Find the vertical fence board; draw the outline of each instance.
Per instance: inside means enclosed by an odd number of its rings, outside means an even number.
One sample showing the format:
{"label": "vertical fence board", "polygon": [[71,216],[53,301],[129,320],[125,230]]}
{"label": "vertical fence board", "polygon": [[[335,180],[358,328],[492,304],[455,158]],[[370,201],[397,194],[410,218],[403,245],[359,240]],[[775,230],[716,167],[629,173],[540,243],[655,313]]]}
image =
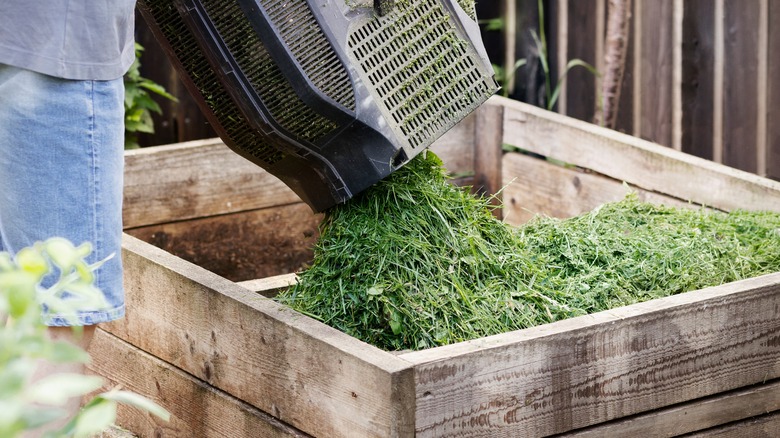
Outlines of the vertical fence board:
{"label": "vertical fence board", "polygon": [[[596,52],[596,21],[595,12],[597,8],[597,0],[568,0],[568,57],[567,62],[573,59],[580,59],[593,65],[597,65]],[[595,92],[596,80],[591,73],[582,68],[575,68],[567,74],[567,115],[582,120],[589,121],[593,119],[595,104]]]}
{"label": "vertical fence board", "polygon": [[768,92],[767,111],[767,177],[780,180],[780,122],[780,99],[780,66],[780,3],[776,1],[769,1],[768,6],[768,48],[767,52],[768,60],[767,88]]}
{"label": "vertical fence board", "polygon": [[[558,30],[562,27],[559,21],[561,17],[560,11],[561,5],[566,4],[556,0],[544,0],[543,5],[544,24],[547,38],[547,61],[549,68],[551,81],[557,81],[561,73],[561,67],[559,64],[559,54],[562,49],[566,50],[561,44],[560,38],[561,34]],[[553,110],[559,107],[562,96],[559,94],[558,100]]]}
{"label": "vertical fence board", "polygon": [[[551,65],[551,71],[555,73],[555,78],[560,78],[564,67],[568,58],[568,0],[554,0],[555,8],[555,26],[558,26],[554,31],[556,35],[556,53],[550,55]],[[564,115],[568,114],[567,103],[567,83],[565,79],[560,81],[560,87],[558,100],[556,103],[554,110]]]}
{"label": "vertical fence board", "polygon": [[673,0],[645,0],[640,3],[639,15],[642,21],[641,26],[644,33],[641,42],[641,57],[637,60],[638,66],[642,73],[641,78],[642,101],[641,108],[641,127],[638,136],[667,146],[672,146],[672,122],[673,46]]}
{"label": "vertical fence board", "polygon": [[514,0],[517,13],[516,26],[516,59],[526,59],[526,65],[520,68],[515,77],[515,88],[513,96],[523,101],[539,106],[543,106],[545,102],[544,95],[544,73],[540,59],[540,54],[531,32],[539,33],[539,18],[537,0]]}
{"label": "vertical fence board", "polygon": [[707,159],[713,159],[713,129],[714,45],[714,29],[715,19],[714,4],[712,0],[687,0],[684,4],[682,55],[683,66],[682,91],[683,113],[682,128],[682,151]]}
{"label": "vertical fence board", "polygon": [[[503,35],[501,31],[486,31],[483,24],[481,33],[488,56],[493,63],[499,65],[503,65]],[[476,2],[476,11],[480,20],[487,20],[501,17],[503,5],[504,1],[514,1],[512,0],[502,0],[500,1],[480,1]]]}
{"label": "vertical fence board", "polygon": [[[634,97],[633,92],[633,86],[635,70],[636,69],[635,62],[634,38],[636,37],[635,29],[636,11],[636,2],[633,2],[632,13],[629,25],[629,36],[626,54],[625,65],[620,92],[620,98],[618,102],[616,124],[615,128],[619,131],[629,134],[633,134],[633,101]],[[607,14],[609,12],[607,7]]]}
{"label": "vertical fence board", "polygon": [[738,2],[732,1],[724,1],[724,59],[725,65],[723,99],[723,163],[736,168],[752,172],[757,170],[756,146],[757,142],[757,93],[758,39],[759,5],[757,0],[743,0]]}

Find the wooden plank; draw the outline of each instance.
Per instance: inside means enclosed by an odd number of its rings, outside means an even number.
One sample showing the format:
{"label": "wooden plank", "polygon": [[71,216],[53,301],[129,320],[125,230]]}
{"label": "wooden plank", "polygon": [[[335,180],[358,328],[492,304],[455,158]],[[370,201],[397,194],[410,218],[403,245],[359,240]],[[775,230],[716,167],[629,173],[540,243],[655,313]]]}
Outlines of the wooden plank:
{"label": "wooden plank", "polygon": [[229,395],[98,328],[88,350],[93,360],[88,366],[89,371],[106,379],[105,390],[118,386],[150,398],[171,412],[171,419],[166,422],[136,409],[120,404],[117,423],[137,436],[148,437],[176,436],[181,437],[224,437],[247,438],[260,436],[265,437],[309,437],[269,415]]}
{"label": "wooden plank", "polygon": [[642,71],[640,87],[643,92],[642,98],[640,112],[641,121],[640,130],[635,134],[640,137],[667,146],[672,146],[673,121],[672,117],[673,93],[672,89],[673,81],[673,0],[638,1],[638,16],[642,19],[641,28],[645,33],[641,39],[641,47],[637,67]]}
{"label": "wooden plank", "polygon": [[768,40],[769,36],[768,5],[769,0],[758,0],[758,23],[757,27],[758,39],[758,43],[756,48],[757,54],[756,103],[756,173],[762,176],[766,176],[767,172],[767,130],[768,86]]}
{"label": "wooden plank", "polygon": [[453,128],[431,145],[429,149],[438,155],[442,160],[445,166],[450,173],[457,175],[474,175],[475,148],[476,138],[476,122],[480,109],[472,113],[460,122]]}
{"label": "wooden plank", "polygon": [[[227,148],[218,138],[127,151],[125,158],[124,226],[132,228],[264,208],[300,202],[298,196],[278,179]],[[449,170],[456,173],[473,172],[475,115],[470,115],[431,146],[431,150],[439,154]]]}
{"label": "wooden plank", "polygon": [[313,256],[312,249],[319,235],[318,228],[322,215],[313,213],[307,205],[300,202],[276,207],[144,227],[126,230],[128,234],[143,240],[232,281],[240,281],[266,277],[298,271],[310,262]]}
{"label": "wooden plank", "polygon": [[242,157],[232,152],[218,138],[172,145],[126,151],[125,162],[124,222],[126,228],[143,226],[300,202],[299,198],[282,182]]}
{"label": "wooden plank", "polygon": [[633,122],[634,117],[633,112],[633,108],[635,96],[633,92],[634,86],[634,76],[637,72],[634,40],[636,37],[636,22],[638,18],[636,12],[636,2],[632,2],[632,15],[629,22],[629,32],[628,43],[626,49],[625,65],[618,104],[615,130],[629,134],[633,134],[634,127]]}
{"label": "wooden plank", "polygon": [[[568,0],[555,0],[553,4],[555,12],[555,18],[551,21],[555,24],[550,28],[555,31],[555,52],[549,50],[548,53],[555,54],[555,56],[550,56],[550,70],[552,77],[558,78],[561,77],[561,72],[567,63],[568,55]],[[567,114],[567,80],[562,80],[559,85],[560,87],[558,101],[553,109],[562,114]]]}
{"label": "wooden plank", "polygon": [[286,288],[297,283],[298,279],[297,274],[283,274],[274,276],[238,282],[237,284],[253,292],[259,293],[264,296],[269,297],[275,295],[278,290]]}
{"label": "wooden plank", "polygon": [[515,81],[514,66],[516,62],[516,45],[518,29],[517,24],[517,0],[503,0],[502,11],[500,15],[504,19],[503,38],[503,67],[505,74],[502,86],[504,95],[511,96],[515,88]]}
{"label": "wooden plank", "polygon": [[691,204],[669,197],[628,186],[619,181],[575,168],[570,168],[550,163],[544,160],[517,153],[507,153],[503,158],[504,192],[504,220],[508,223],[516,225],[527,222],[536,215],[542,215],[560,218],[566,218],[585,213],[607,202],[619,201],[632,191],[636,192],[640,200],[661,204],[677,206],[691,206]]}
{"label": "wooden plank", "polygon": [[672,29],[673,33],[672,42],[672,52],[673,56],[672,67],[672,140],[671,147],[676,150],[682,150],[682,104],[682,57],[684,0],[673,0],[672,23]]}
{"label": "wooden plank", "polygon": [[[596,41],[599,36],[596,32],[597,20],[594,13],[599,0],[568,0],[568,21],[567,62],[573,59],[580,59],[592,65],[597,65]],[[566,98],[566,114],[570,116],[581,120],[592,121],[596,102],[596,78],[584,68],[575,68],[570,71],[566,78],[567,85]],[[554,88],[558,78],[551,78],[552,87]]]}
{"label": "wooden plank", "polygon": [[683,200],[694,200],[699,203],[722,210],[744,209],[780,211],[780,183],[745,172],[695,157],[630,136],[523,104],[498,97],[493,97],[490,104],[505,105],[504,143],[538,154],[597,172],[639,188],[664,194]]}
{"label": "wooden plank", "polygon": [[691,438],[775,438],[780,435],[780,413],[774,412],[748,420],[731,424],[687,436]]}
{"label": "wooden plank", "polygon": [[689,402],[622,420],[593,427],[566,435],[567,437],[578,438],[613,436],[619,437],[636,436],[645,436],[652,431],[652,435],[658,437],[672,437],[716,427],[728,423],[747,419],[780,409],[780,383],[772,382],[765,384],[733,391]]}
{"label": "wooden plank", "polygon": [[634,72],[632,83],[632,93],[633,97],[632,108],[632,135],[638,136],[641,131],[642,119],[641,115],[642,113],[642,79],[643,73],[641,69],[640,62],[642,54],[642,45],[644,37],[643,33],[644,31],[641,14],[642,14],[641,0],[634,0],[633,10],[634,14],[632,21],[634,35],[632,47],[634,54],[633,68]]}
{"label": "wooden plank", "polygon": [[[515,17],[512,21],[516,27],[514,34],[515,39],[513,45],[516,59],[526,59],[527,63],[516,72],[514,86],[510,95],[514,98],[539,106],[545,106],[544,75],[540,58],[540,51],[533,37],[533,32],[540,35],[538,0],[505,0],[507,4],[514,3]],[[507,45],[506,50],[511,49]],[[507,20],[507,25],[511,23]],[[548,54],[553,53],[548,50]]]}
{"label": "wooden plank", "polygon": [[[488,57],[494,63],[499,65],[502,63],[504,55],[504,34],[500,31],[485,31],[483,25],[481,34]],[[503,0],[499,1],[476,1],[475,4],[477,16],[479,20],[488,20],[501,17],[503,13],[504,5],[504,1],[513,1],[511,0]]]}
{"label": "wooden plank", "polygon": [[714,14],[713,37],[714,43],[713,70],[713,155],[712,160],[719,163],[723,163],[723,124],[724,102],[724,73],[725,69],[724,48],[725,43],[724,16],[724,4],[725,0],[714,0]]}
{"label": "wooden plank", "polygon": [[[503,149],[502,151],[503,129],[503,107],[487,105],[480,108],[477,113],[475,135],[476,139],[474,169],[475,177],[473,188],[476,193],[487,196],[499,193],[503,185],[501,168]],[[492,204],[500,205],[500,197],[495,197]],[[493,212],[500,217],[501,210],[497,209]]]}
{"label": "wooden plank", "polygon": [[126,318],[105,324],[104,329],[127,342],[304,432],[320,437],[341,437],[346,430],[360,437],[394,437],[411,436],[414,432],[414,412],[415,406],[413,372],[408,362],[302,315],[151,245],[125,234],[123,244],[123,257],[125,266]]}
{"label": "wooden plank", "polygon": [[682,151],[707,159],[713,159],[713,117],[714,55],[714,3],[710,0],[689,0],[684,3],[682,57],[683,64],[682,93],[683,110],[682,131]]}
{"label": "wooden plank", "polygon": [[[780,22],[780,5],[776,2],[768,2],[768,18],[770,25],[768,29],[768,48],[767,52],[768,60],[768,90],[767,113],[766,117],[768,121],[775,121],[780,120],[780,84],[777,80],[780,76],[780,26],[776,25]],[[767,123],[767,176],[780,181],[780,123]]]}
{"label": "wooden plank", "polygon": [[472,341],[399,355],[414,364],[417,395],[417,436],[464,436],[543,436],[560,433],[774,379],[780,376],[780,319],[780,277],[780,273],[728,284]]}
{"label": "wooden plank", "polygon": [[758,37],[759,9],[757,0],[742,1],[738,2],[724,1],[725,34],[724,51],[726,69],[724,73],[723,156],[723,164],[751,172],[757,171],[757,120],[759,116],[757,109],[758,89],[756,85],[758,78]]}

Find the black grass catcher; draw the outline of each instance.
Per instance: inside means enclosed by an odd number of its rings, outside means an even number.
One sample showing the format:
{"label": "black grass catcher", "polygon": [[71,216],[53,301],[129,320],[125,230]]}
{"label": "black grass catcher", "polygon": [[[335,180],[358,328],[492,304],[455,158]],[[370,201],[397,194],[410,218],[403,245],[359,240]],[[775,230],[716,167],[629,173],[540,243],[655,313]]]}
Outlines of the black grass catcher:
{"label": "black grass catcher", "polygon": [[182,79],[224,142],[234,151],[278,177],[317,212],[347,200],[387,176],[425,148],[493,94],[498,88],[480,36],[472,0],[139,0],[139,9],[173,62]]}

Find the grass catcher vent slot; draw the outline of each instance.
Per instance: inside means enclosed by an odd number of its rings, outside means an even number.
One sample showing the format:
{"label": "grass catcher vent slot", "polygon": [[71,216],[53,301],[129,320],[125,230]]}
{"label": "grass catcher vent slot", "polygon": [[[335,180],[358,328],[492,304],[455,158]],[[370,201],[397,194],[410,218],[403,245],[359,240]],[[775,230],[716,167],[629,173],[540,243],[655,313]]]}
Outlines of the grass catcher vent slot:
{"label": "grass catcher vent slot", "polygon": [[220,136],[231,149],[278,177],[317,212],[345,201],[380,180],[408,161],[492,95],[498,88],[483,48],[471,0],[422,0],[414,2],[400,2],[379,16],[371,1],[338,0],[139,0],[139,9],[178,70],[181,78]]}

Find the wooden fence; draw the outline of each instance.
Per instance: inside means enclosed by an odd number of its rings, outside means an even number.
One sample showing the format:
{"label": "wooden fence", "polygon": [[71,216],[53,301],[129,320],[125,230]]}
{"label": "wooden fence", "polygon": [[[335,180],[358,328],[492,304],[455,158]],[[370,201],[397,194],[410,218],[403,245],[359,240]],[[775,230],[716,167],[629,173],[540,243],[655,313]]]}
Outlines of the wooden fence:
{"label": "wooden fence", "polygon": [[[633,0],[627,63],[620,99],[617,130],[741,169],[780,180],[780,123],[775,122],[780,115],[780,67],[780,0]],[[571,59],[582,59],[603,71],[604,36],[608,0],[546,0],[542,3],[552,78],[558,78],[564,65]],[[527,58],[528,64],[518,70],[511,97],[537,104],[543,83],[540,79],[537,47],[530,35],[532,30],[539,33],[537,0],[503,0],[482,5],[481,17],[488,18],[515,11],[516,20],[507,20],[508,27],[503,33],[502,52],[492,51],[493,59],[504,65],[513,63],[513,58]],[[556,111],[584,120],[592,121],[597,100],[598,79],[584,69],[574,69],[564,81]]]}
{"label": "wooden fence", "polygon": [[[629,48],[616,129],[636,136],[770,178],[780,179],[780,122],[780,86],[774,82],[780,78],[780,0],[633,0]],[[529,62],[518,70],[510,97],[543,106],[545,77],[531,31],[539,32],[539,13],[536,0],[489,0],[476,3],[482,19],[505,16],[505,32],[487,31],[483,33],[490,56],[496,64],[512,64],[516,58],[526,58]],[[602,70],[607,0],[542,0],[552,88],[569,59],[581,59]],[[180,104],[163,103],[164,115],[156,117],[157,133],[140,138],[144,145],[170,143],[214,136],[213,132],[179,81],[139,16],[137,38],[147,49],[142,61],[144,75],[162,84],[180,98]],[[574,68],[563,81],[556,111],[583,120],[592,120],[597,99],[597,78],[585,69]]]}

